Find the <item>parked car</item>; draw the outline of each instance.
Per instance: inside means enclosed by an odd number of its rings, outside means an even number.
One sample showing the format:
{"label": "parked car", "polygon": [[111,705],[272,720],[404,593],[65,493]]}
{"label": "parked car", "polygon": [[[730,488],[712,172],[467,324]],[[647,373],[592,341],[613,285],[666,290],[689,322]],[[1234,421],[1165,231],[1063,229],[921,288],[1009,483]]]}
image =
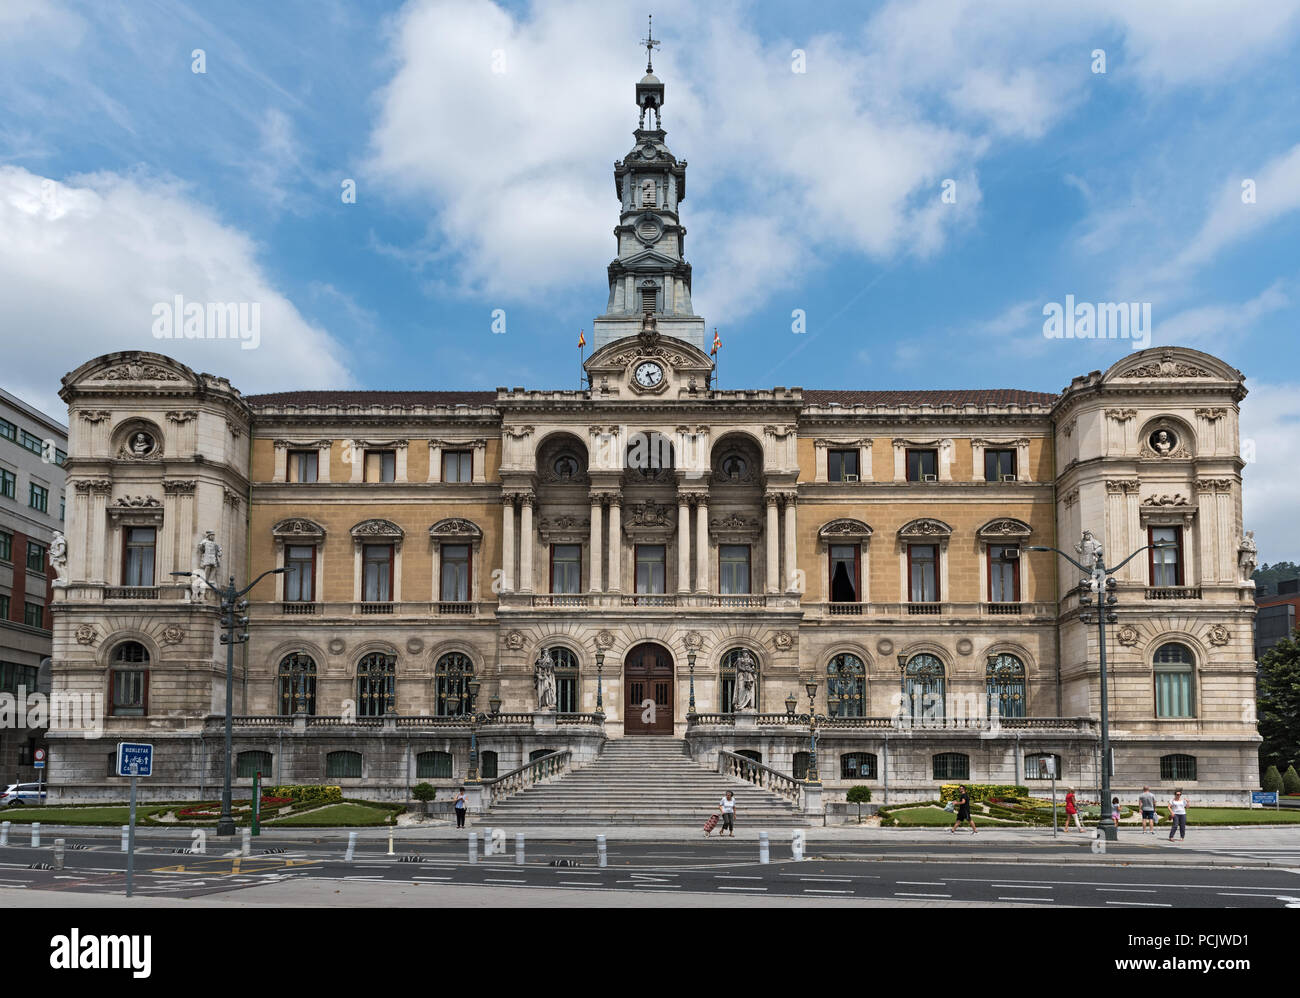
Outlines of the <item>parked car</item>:
{"label": "parked car", "polygon": [[43,803],[47,796],[47,790],[44,784],[34,783],[21,783],[8,785],[0,796],[0,808],[15,806],[33,805]]}

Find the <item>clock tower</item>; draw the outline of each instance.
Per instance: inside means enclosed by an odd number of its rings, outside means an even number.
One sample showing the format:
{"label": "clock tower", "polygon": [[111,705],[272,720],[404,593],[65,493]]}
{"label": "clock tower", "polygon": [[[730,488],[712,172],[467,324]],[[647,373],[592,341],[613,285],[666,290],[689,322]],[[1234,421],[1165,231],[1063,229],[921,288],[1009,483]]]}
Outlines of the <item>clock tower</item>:
{"label": "clock tower", "polygon": [[666,88],[653,72],[651,55],[658,42],[647,34],[647,74],[636,84],[635,95],[640,114],[633,149],[614,166],[615,189],[620,201],[619,223],[615,229],[618,256],[608,266],[609,296],[605,313],[593,321],[595,349],[638,332],[647,316],[655,318],[658,332],[705,350],[705,321],[694,313],[691,297],[691,266],[684,258],[685,230],[678,209],[686,194],[686,161],[678,159],[667,149],[661,116]]}

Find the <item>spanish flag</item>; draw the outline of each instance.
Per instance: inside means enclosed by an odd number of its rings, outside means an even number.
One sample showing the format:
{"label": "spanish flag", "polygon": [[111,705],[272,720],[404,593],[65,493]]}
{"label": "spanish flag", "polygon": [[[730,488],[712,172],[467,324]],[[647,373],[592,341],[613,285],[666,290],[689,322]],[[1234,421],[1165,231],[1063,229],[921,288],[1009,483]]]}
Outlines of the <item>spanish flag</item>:
{"label": "spanish flag", "polygon": [[713,340],[711,355],[716,355],[721,346],[721,340],[715,327],[715,334]]}
{"label": "spanish flag", "polygon": [[584,331],[580,331],[580,335],[578,344],[580,348],[585,347],[586,343],[585,338]]}

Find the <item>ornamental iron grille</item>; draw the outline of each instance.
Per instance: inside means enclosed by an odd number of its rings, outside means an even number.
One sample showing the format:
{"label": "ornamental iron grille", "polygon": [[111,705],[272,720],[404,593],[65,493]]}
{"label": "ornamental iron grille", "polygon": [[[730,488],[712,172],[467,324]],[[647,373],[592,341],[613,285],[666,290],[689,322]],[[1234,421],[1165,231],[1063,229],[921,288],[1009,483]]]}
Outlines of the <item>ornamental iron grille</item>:
{"label": "ornamental iron grille", "polygon": [[1062,758],[1059,754],[1035,754],[1026,756],[1024,774],[1026,779],[1034,779],[1049,780],[1053,778],[1053,771],[1057,780],[1061,779],[1063,775]]}
{"label": "ornamental iron grille", "polygon": [[146,712],[148,681],[150,657],[146,648],[140,642],[128,641],[120,644],[114,649],[112,660],[112,714],[120,716],[143,716]]}
{"label": "ornamental iron grille", "polygon": [[865,667],[862,660],[849,653],[843,653],[833,657],[827,667],[827,694],[828,714],[832,717],[865,717]]}
{"label": "ornamental iron grille", "polygon": [[236,764],[237,768],[236,777],[252,779],[259,773],[264,777],[270,778],[272,771],[272,756],[270,752],[253,750],[238,753]]}
{"label": "ornamental iron grille", "polygon": [[807,779],[809,764],[812,755],[807,751],[798,751],[793,754],[792,767],[792,775],[795,780],[803,781]]}
{"label": "ornamental iron grille", "polygon": [[941,753],[935,755],[932,760],[933,770],[933,778],[937,780],[944,779],[955,779],[966,780],[970,779],[969,770],[969,756],[962,753]]}
{"label": "ornamental iron grille", "polygon": [[326,777],[331,779],[348,778],[358,779],[362,777],[362,757],[361,753],[349,751],[335,751],[327,754],[326,763]]}
{"label": "ornamental iron grille", "polygon": [[841,779],[877,779],[877,755],[870,753],[849,753],[840,756]]}
{"label": "ornamental iron grille", "polygon": [[291,653],[283,658],[279,664],[277,682],[280,715],[304,714],[311,716],[316,714],[316,699],[317,665],[309,655],[302,653]]}
{"label": "ornamental iron grille", "polygon": [[395,712],[395,655],[376,652],[364,656],[358,664],[357,677],[357,715],[363,717],[378,717]]}
{"label": "ornamental iron grille", "polygon": [[1182,754],[1172,754],[1161,757],[1160,764],[1162,780],[1178,780],[1195,781],[1197,777],[1197,762],[1194,756]]}
{"label": "ornamental iron grille", "polygon": [[[736,665],[741,656],[747,652],[745,648],[734,648],[727,651],[722,657],[720,665],[720,675],[721,697],[719,706],[721,713],[732,713],[734,709],[734,704],[736,681]],[[759,703],[758,676],[756,672],[755,677],[755,704]]]}
{"label": "ornamental iron grille", "polygon": [[483,779],[495,779],[498,775],[498,752],[489,750],[480,753],[480,777]]}
{"label": "ornamental iron grille", "polygon": [[993,714],[995,709],[1001,718],[1020,718],[1026,716],[1025,667],[1016,656],[1004,653],[991,657],[986,668],[986,684],[989,714]]}
{"label": "ornamental iron grille", "polygon": [[443,751],[426,751],[418,754],[416,758],[416,778],[435,778],[450,779],[452,775],[452,757],[450,753]]}
{"label": "ornamental iron grille", "polygon": [[547,649],[553,663],[556,686],[557,712],[562,713],[578,713],[579,666],[577,656],[567,648],[557,646]]}
{"label": "ornamental iron grille", "polygon": [[[452,652],[444,655],[439,659],[435,667],[435,711],[438,716],[462,716],[469,711],[467,681],[473,677],[474,667],[469,657],[461,653]],[[454,707],[448,700],[449,696],[454,694]]]}
{"label": "ornamental iron grille", "polygon": [[937,656],[927,653],[919,653],[908,660],[905,672],[905,711],[909,704],[913,723],[941,723],[946,715],[946,681],[944,665]]}

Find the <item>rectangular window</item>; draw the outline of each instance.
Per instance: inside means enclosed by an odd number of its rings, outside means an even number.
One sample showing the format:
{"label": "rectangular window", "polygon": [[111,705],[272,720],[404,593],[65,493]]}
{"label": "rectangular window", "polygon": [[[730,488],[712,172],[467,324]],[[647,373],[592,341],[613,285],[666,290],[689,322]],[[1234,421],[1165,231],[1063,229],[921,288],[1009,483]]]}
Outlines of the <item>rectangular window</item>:
{"label": "rectangular window", "polygon": [[470,544],[442,544],[441,549],[441,600],[451,602],[468,602],[470,598]]}
{"label": "rectangular window", "polygon": [[578,594],[581,590],[581,545],[567,545],[557,544],[552,546],[551,577],[551,592],[557,594]]}
{"label": "rectangular window", "polygon": [[468,483],[472,481],[472,451],[444,451],[442,455],[443,465],[442,479],[445,483]]}
{"label": "rectangular window", "polygon": [[42,604],[25,601],[24,606],[24,623],[29,626],[39,628],[44,628],[44,607]]}
{"label": "rectangular window", "polygon": [[7,420],[0,418],[0,439],[6,439],[12,441],[17,441],[17,426]]}
{"label": "rectangular window", "polygon": [[286,602],[312,602],[314,593],[315,558],[316,547],[308,545],[292,545],[286,547],[285,557],[284,598]]}
{"label": "rectangular window", "polygon": [[1177,526],[1161,527],[1149,527],[1149,543],[1153,545],[1162,544],[1173,545],[1168,547],[1153,547],[1149,550],[1150,586],[1159,588],[1183,586],[1181,564],[1182,528]]}
{"label": "rectangular window", "polygon": [[10,596],[7,594],[0,594],[0,621],[9,620],[10,602]]}
{"label": "rectangular window", "polygon": [[725,594],[747,594],[751,593],[750,574],[750,547],[746,545],[724,545],[719,545],[719,575],[720,593]]}
{"label": "rectangular window", "polygon": [[315,450],[298,450],[287,452],[287,478],[290,483],[314,483],[318,481],[319,452]]}
{"label": "rectangular window", "polygon": [[13,537],[12,533],[5,531],[0,531],[0,561],[12,562],[12,545]]}
{"label": "rectangular window", "polygon": [[122,586],[145,587],[154,586],[155,552],[155,528],[147,527],[129,527],[125,532]]}
{"label": "rectangular window", "polygon": [[43,513],[48,511],[48,500],[49,492],[48,488],[33,483],[29,483],[29,506]]}
{"label": "rectangular window", "polygon": [[827,477],[829,482],[857,481],[859,477],[859,452],[856,448],[847,450],[827,450]]}
{"label": "rectangular window", "polygon": [[34,692],[37,684],[37,667],[16,663],[0,662],[0,692],[16,693],[21,686],[30,692]]}
{"label": "rectangular window", "polygon": [[988,578],[990,602],[1019,602],[1019,559],[1006,557],[1011,552],[1019,552],[1017,546],[990,545],[988,549]]}
{"label": "rectangular window", "polygon": [[38,455],[43,454],[43,442],[41,438],[33,435],[25,430],[21,430],[19,442],[21,446]]}
{"label": "rectangular window", "polygon": [[56,448],[55,453],[55,459],[54,463],[58,466],[64,465],[66,461],[67,455],[65,451]]}
{"label": "rectangular window", "polygon": [[635,551],[636,575],[636,592],[644,594],[663,594],[665,590],[665,545],[637,545]]}
{"label": "rectangular window", "polygon": [[937,547],[933,545],[909,545],[908,552],[910,587],[910,601],[914,603],[937,602],[939,598],[937,570]]}
{"label": "rectangular window", "polygon": [[984,453],[985,459],[985,478],[987,482],[1000,482],[1008,476],[1014,478],[1017,474],[1016,462],[1017,452],[1011,449],[986,449]]}
{"label": "rectangular window", "polygon": [[147,679],[147,672],[142,670],[117,670],[112,673],[112,714],[119,716],[142,716],[146,713]]}
{"label": "rectangular window", "polygon": [[1156,716],[1160,718],[1195,718],[1194,677],[1191,667],[1163,667],[1157,664],[1155,674]]}
{"label": "rectangular window", "polygon": [[12,499],[16,499],[16,476],[13,472],[0,468],[0,497]]}
{"label": "rectangular window", "polygon": [[395,481],[395,470],[396,452],[392,450],[366,450],[365,456],[364,478],[366,482],[390,483]]}
{"label": "rectangular window", "polygon": [[60,498],[60,508],[59,517],[60,521],[64,521],[66,514],[66,501],[65,497],[61,495]]}
{"label": "rectangular window", "polygon": [[937,451],[932,449],[924,450],[914,450],[910,449],[906,451],[907,473],[907,480],[911,482],[932,481],[937,480]]}
{"label": "rectangular window", "polygon": [[363,545],[363,601],[368,602],[390,602],[392,598],[393,551],[392,545]]}
{"label": "rectangular window", "polygon": [[830,590],[831,602],[853,603],[861,601],[858,595],[860,590],[859,551],[858,545],[829,545],[830,565]]}
{"label": "rectangular window", "polygon": [[32,572],[45,573],[46,569],[46,554],[48,549],[42,545],[29,540],[27,543],[26,562],[27,569]]}

